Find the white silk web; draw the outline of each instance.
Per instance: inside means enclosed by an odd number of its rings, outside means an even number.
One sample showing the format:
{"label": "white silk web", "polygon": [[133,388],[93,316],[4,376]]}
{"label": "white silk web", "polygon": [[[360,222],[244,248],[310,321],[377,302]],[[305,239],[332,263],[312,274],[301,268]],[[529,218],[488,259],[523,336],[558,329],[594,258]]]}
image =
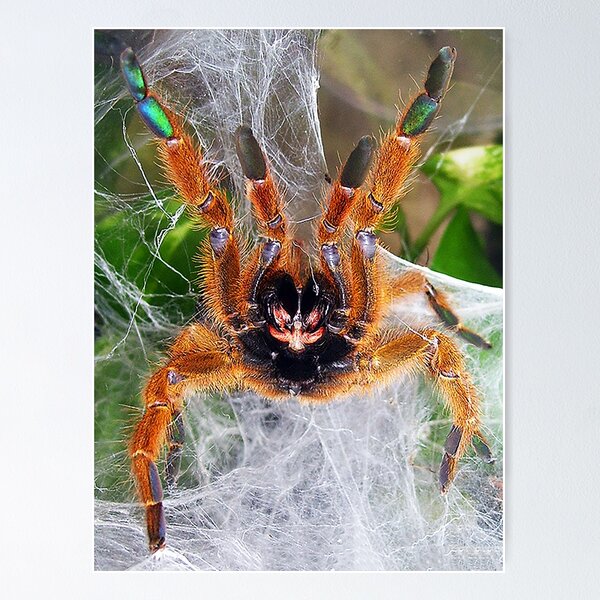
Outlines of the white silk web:
{"label": "white silk web", "polygon": [[[165,493],[168,548],[148,557],[143,512],[136,503],[125,448],[129,428],[142,412],[139,391],[171,337],[192,318],[195,290],[189,265],[195,266],[182,239],[194,239],[181,210],[166,192],[147,133],[130,117],[131,105],[116,68],[99,68],[96,78],[96,196],[99,216],[96,238],[96,460],[95,569],[340,570],[501,570],[503,557],[502,457],[503,441],[502,291],[463,282],[424,269],[435,286],[448,291],[464,322],[495,344],[487,353],[459,342],[483,401],[483,422],[496,462],[486,466],[471,451],[461,463],[456,482],[444,497],[438,492],[437,471],[450,419],[428,382],[407,377],[369,393],[319,406],[305,406],[294,400],[279,404],[267,402],[251,394],[198,395],[188,400],[183,470],[177,490]],[[250,232],[249,210],[243,201],[243,180],[234,148],[233,133],[241,123],[250,125],[269,160],[286,199],[288,215],[298,224],[310,224],[326,186],[326,171],[316,99],[319,79],[316,63],[318,34],[299,30],[119,32],[138,54],[150,85],[159,88],[165,103],[184,116],[206,150],[206,158],[236,197],[240,226]],[[395,308],[389,320],[396,326],[435,321],[422,298]],[[470,123],[471,105],[434,135],[437,151],[448,149]],[[411,265],[385,252],[389,269],[400,272]],[[398,35],[419,37],[424,33],[398,31]]]}

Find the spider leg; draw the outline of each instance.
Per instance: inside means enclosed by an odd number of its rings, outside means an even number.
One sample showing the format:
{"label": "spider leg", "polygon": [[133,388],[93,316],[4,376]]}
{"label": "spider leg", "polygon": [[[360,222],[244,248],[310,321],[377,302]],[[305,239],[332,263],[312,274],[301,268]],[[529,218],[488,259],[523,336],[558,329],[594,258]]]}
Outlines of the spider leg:
{"label": "spider leg", "polygon": [[441,291],[435,288],[420,271],[412,270],[403,274],[398,278],[391,282],[391,289],[392,295],[395,300],[414,293],[425,293],[431,307],[443,322],[455,331],[460,336],[467,341],[482,349],[490,349],[492,346],[489,342],[476,333],[465,326],[453,309],[446,295]]}
{"label": "spider leg", "polygon": [[238,243],[233,233],[234,225],[233,211],[224,192],[218,188],[209,175],[200,150],[184,130],[180,118],[163,105],[157,95],[148,89],[142,70],[134,53],[129,47],[120,54],[121,69],[138,113],[150,131],[157,137],[159,154],[164,163],[168,178],[174,184],[192,216],[210,227],[209,241],[205,267],[207,300],[212,312],[223,322],[233,324],[239,312],[239,284],[240,262]]}
{"label": "spider leg", "polygon": [[265,237],[283,244],[287,243],[288,222],[283,212],[283,203],[276,187],[269,167],[262,151],[250,128],[246,126],[240,126],[236,133],[236,150],[245,176],[247,180],[246,189],[247,196],[251,203],[261,232]]}
{"label": "spider leg", "polygon": [[246,189],[247,196],[251,203],[261,234],[265,239],[253,254],[244,270],[241,287],[246,304],[242,308],[242,320],[245,327],[259,325],[257,308],[257,296],[260,285],[267,273],[281,265],[288,272],[295,270],[288,233],[288,222],[283,211],[283,203],[278,191],[264,155],[250,128],[242,125],[236,132],[236,150],[245,176],[247,180]]}
{"label": "spider leg", "polygon": [[183,419],[183,415],[180,411],[179,413],[174,413],[168,432],[168,451],[166,459],[166,467],[165,471],[167,486],[170,490],[175,488],[180,468],[183,445],[185,440],[185,432]]}
{"label": "spider leg", "polygon": [[450,81],[456,56],[455,48],[443,47],[430,66],[423,90],[398,117],[395,130],[387,134],[382,141],[364,193],[359,194],[353,214],[355,226],[351,252],[353,310],[349,319],[347,336],[351,339],[362,339],[375,333],[373,325],[378,321],[383,297],[382,285],[377,285],[382,276],[377,255],[378,239],[374,232],[386,214],[399,199],[406,180],[420,154],[419,141],[432,122],[438,111]]}
{"label": "spider leg", "polygon": [[[132,468],[140,500],[146,510],[146,519],[150,550],[154,552],[164,546],[166,537],[162,487],[156,463],[163,448],[169,445],[167,460],[167,483],[173,483],[178,469],[183,430],[181,423],[181,415],[185,393],[193,390],[208,389],[224,389],[237,384],[237,368],[231,357],[217,347],[211,351],[207,350],[178,354],[172,357],[167,365],[157,370],[150,378],[144,390],[145,412],[135,427],[129,446]],[[181,348],[201,334],[201,326],[196,325],[183,333],[173,346]]]}
{"label": "spider leg", "polygon": [[430,66],[423,90],[398,117],[395,130],[388,133],[382,141],[368,186],[368,192],[363,195],[355,211],[355,220],[359,231],[371,231],[377,227],[385,215],[399,199],[407,178],[420,155],[419,144],[422,136],[428,129],[438,112],[450,82],[456,57],[456,49],[444,46]]}
{"label": "spider leg", "polygon": [[326,207],[318,229],[318,242],[320,250],[320,258],[322,269],[331,282],[338,291],[339,307],[330,319],[329,328],[337,334],[344,329],[351,309],[352,281],[348,266],[344,264],[344,253],[340,251],[339,246],[355,204],[361,193],[361,187],[368,173],[372,161],[375,144],[374,139],[366,135],[359,142],[348,158],[337,178],[333,183],[326,203]]}
{"label": "spider leg", "polygon": [[465,367],[462,356],[452,340],[435,330],[405,333],[375,349],[370,359],[363,364],[364,384],[406,372],[424,372],[430,376],[451,411],[453,424],[445,443],[439,474],[440,489],[445,493],[455,476],[457,464],[475,437],[479,438],[475,449],[488,463],[492,460],[490,450],[481,432],[480,411],[480,402],[477,392]]}

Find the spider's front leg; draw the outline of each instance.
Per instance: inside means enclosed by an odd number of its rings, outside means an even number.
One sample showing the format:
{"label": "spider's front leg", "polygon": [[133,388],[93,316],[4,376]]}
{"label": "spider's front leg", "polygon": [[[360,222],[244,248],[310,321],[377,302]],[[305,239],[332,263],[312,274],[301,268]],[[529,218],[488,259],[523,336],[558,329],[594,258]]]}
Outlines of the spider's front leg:
{"label": "spider's front leg", "polygon": [[456,58],[456,49],[444,46],[439,52],[429,68],[427,77],[423,85],[423,90],[398,117],[395,130],[387,134],[382,141],[369,185],[369,189],[357,205],[355,215],[358,231],[370,232],[378,226],[384,216],[399,199],[407,178],[420,155],[419,142],[428,129],[439,111],[442,100],[449,86]]}
{"label": "spider's front leg", "polygon": [[261,324],[257,302],[257,296],[260,285],[267,272],[281,266],[289,272],[293,270],[288,232],[288,222],[284,212],[283,202],[277,188],[265,156],[250,128],[246,126],[240,126],[236,132],[236,150],[246,181],[246,194],[251,204],[260,232],[265,239],[254,252],[247,264],[242,275],[240,287],[243,291],[241,303],[241,320],[244,327],[255,327]]}
{"label": "spider's front leg", "polygon": [[128,47],[120,54],[121,69],[127,85],[141,119],[158,140],[159,153],[164,163],[168,177],[178,190],[181,198],[194,218],[210,227],[208,255],[206,260],[205,281],[206,298],[213,313],[219,320],[235,328],[239,320],[240,304],[240,256],[238,242],[234,233],[234,214],[226,195],[210,177],[201,152],[184,129],[181,119],[164,106],[158,96],[148,88],[143,72],[133,51]]}
{"label": "spider's front leg", "polygon": [[357,196],[353,209],[354,232],[350,256],[352,279],[352,309],[349,316],[346,337],[350,340],[365,340],[376,335],[376,324],[381,316],[383,292],[381,267],[377,251],[378,241],[375,231],[391,208],[399,199],[406,180],[420,154],[419,141],[432,122],[438,111],[451,79],[456,53],[453,48],[443,47],[430,67],[423,92],[415,98],[398,118],[395,130],[385,136],[378,151],[374,166],[365,186]]}
{"label": "spider's front leg", "polygon": [[477,392],[465,367],[463,357],[453,342],[449,338],[434,330],[405,333],[375,349],[370,359],[363,363],[366,384],[372,382],[417,370],[429,374],[451,411],[453,424],[445,442],[444,451],[439,473],[439,482],[443,493],[447,490],[455,475],[457,463],[471,444],[474,438],[478,439],[475,449],[486,462],[492,462],[491,452],[481,432],[480,411],[480,402]]}
{"label": "spider's front leg", "polygon": [[[145,506],[148,537],[150,551],[155,552],[165,545],[166,533],[162,487],[156,462],[165,446],[169,446],[166,468],[166,477],[169,485],[173,484],[179,467],[180,449],[183,440],[182,413],[185,393],[192,390],[221,389],[234,386],[237,382],[237,370],[233,359],[218,346],[214,346],[212,350],[197,348],[208,343],[214,334],[195,324],[183,332],[171,349],[171,360],[151,376],[144,390],[145,412],[135,427],[129,446],[132,469],[141,503]],[[195,347],[195,352],[189,349]]]}

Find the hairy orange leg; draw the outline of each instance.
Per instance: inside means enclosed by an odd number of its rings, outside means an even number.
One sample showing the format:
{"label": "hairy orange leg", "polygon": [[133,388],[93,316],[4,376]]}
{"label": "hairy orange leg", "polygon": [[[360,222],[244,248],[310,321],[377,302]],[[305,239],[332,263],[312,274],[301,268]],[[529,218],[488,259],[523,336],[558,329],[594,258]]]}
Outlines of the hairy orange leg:
{"label": "hairy orange leg", "polygon": [[399,200],[406,180],[420,155],[419,144],[423,135],[428,129],[438,112],[450,82],[456,57],[456,49],[444,46],[440,51],[430,67],[421,92],[398,117],[395,130],[386,135],[382,141],[368,186],[369,190],[362,198],[354,213],[358,231],[363,230],[371,231],[377,227],[386,213]]}
{"label": "hairy orange leg", "polygon": [[480,430],[480,401],[475,388],[467,371],[461,354],[453,342],[449,338],[434,330],[424,330],[420,332],[411,332],[403,334],[376,349],[367,364],[368,382],[380,378],[389,378],[404,372],[424,372],[430,376],[450,410],[452,415],[453,425],[446,440],[439,475],[440,488],[445,492],[455,476],[457,464],[476,435],[479,441],[475,448],[485,461],[491,461],[491,452]]}
{"label": "hairy orange leg", "polygon": [[[154,552],[164,546],[166,538],[162,487],[156,463],[164,447],[168,446],[166,473],[169,485],[173,485],[179,466],[180,450],[183,439],[182,413],[185,393],[193,390],[210,389],[223,389],[237,384],[237,373],[233,360],[222,349],[216,348],[212,351],[189,352],[173,356],[167,365],[152,375],[144,391],[145,412],[133,431],[129,447],[133,473],[141,503],[145,506],[150,551]],[[202,333],[202,327],[197,325],[182,333],[172,348],[183,349]]]}
{"label": "hairy orange leg", "polygon": [[368,173],[372,160],[375,143],[371,137],[365,135],[358,143],[350,155],[333,184],[326,202],[326,207],[318,229],[318,238],[321,265],[324,272],[338,292],[339,307],[331,317],[328,326],[331,331],[338,333],[344,330],[353,303],[351,273],[348,264],[344,264],[344,256],[339,247],[353,209],[361,193],[361,188]]}
{"label": "hairy orange leg", "polygon": [[251,203],[260,232],[266,239],[254,253],[244,270],[241,287],[244,291],[245,306],[242,310],[245,324],[259,325],[256,300],[259,287],[268,271],[281,265],[289,271],[291,266],[290,240],[288,234],[288,222],[283,211],[283,203],[264,155],[250,128],[242,125],[236,132],[236,151],[247,181],[246,194]]}
{"label": "hairy orange leg", "polygon": [[240,260],[238,243],[233,233],[234,222],[232,209],[225,194],[209,176],[201,151],[185,131],[179,117],[163,106],[158,96],[148,89],[142,70],[131,48],[126,48],[121,55],[121,68],[139,114],[146,125],[157,138],[159,153],[164,163],[167,176],[177,189],[192,216],[210,227],[208,257],[204,266],[206,278],[205,285],[207,302],[214,315],[225,323],[233,324],[239,316],[239,286]]}
{"label": "hairy orange leg", "polygon": [[438,111],[450,81],[456,56],[455,48],[443,47],[430,66],[423,90],[398,117],[395,130],[385,136],[378,151],[372,173],[368,180],[366,193],[360,195],[353,214],[355,226],[351,255],[354,307],[349,320],[348,337],[360,339],[372,333],[381,311],[382,296],[381,286],[374,285],[381,275],[377,257],[378,240],[374,232],[384,217],[399,199],[406,181],[420,155],[419,143],[422,136],[430,126]]}
{"label": "hairy orange leg", "polygon": [[439,318],[465,340],[482,349],[488,349],[492,347],[491,344],[479,335],[464,325],[452,307],[446,295],[441,291],[436,289],[420,271],[414,270],[405,272],[399,277],[391,282],[391,289],[392,299],[396,300],[408,295],[417,293],[426,295],[430,305]]}
{"label": "hairy orange leg", "polygon": [[283,203],[277,189],[269,167],[262,151],[250,128],[246,126],[241,126],[236,133],[236,150],[245,176],[247,180],[246,193],[252,205],[261,233],[269,239],[278,241],[282,245],[288,242],[287,235],[288,223],[283,211]]}

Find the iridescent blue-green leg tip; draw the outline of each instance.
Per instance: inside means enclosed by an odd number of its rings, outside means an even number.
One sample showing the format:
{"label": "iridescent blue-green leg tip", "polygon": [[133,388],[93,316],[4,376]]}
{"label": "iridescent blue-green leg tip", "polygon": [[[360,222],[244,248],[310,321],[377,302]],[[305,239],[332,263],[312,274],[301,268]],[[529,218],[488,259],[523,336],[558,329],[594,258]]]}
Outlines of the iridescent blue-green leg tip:
{"label": "iridescent blue-green leg tip", "polygon": [[132,49],[128,47],[121,53],[120,58],[121,69],[130,93],[136,102],[142,101],[147,95],[147,88],[143,73],[136,56]]}
{"label": "iridescent blue-green leg tip", "polygon": [[136,106],[141,117],[146,125],[156,136],[164,139],[168,139],[174,137],[174,128],[169,118],[164,109],[156,98],[152,96],[148,96],[136,104]]}
{"label": "iridescent blue-green leg tip", "polygon": [[140,116],[148,128],[157,136],[164,139],[168,139],[174,136],[174,128],[165,110],[157,99],[153,95],[149,95],[143,72],[135,54],[132,49],[128,47],[121,53],[120,57],[121,69],[129,91],[135,101],[138,112]]}
{"label": "iridescent blue-green leg tip", "polygon": [[438,113],[441,101],[448,88],[452,75],[457,53],[455,49],[450,47],[442,47],[429,68],[428,75],[424,85],[425,93],[420,94],[413,102],[404,117],[401,127],[401,134],[408,136],[416,136],[425,132],[429,127]]}

